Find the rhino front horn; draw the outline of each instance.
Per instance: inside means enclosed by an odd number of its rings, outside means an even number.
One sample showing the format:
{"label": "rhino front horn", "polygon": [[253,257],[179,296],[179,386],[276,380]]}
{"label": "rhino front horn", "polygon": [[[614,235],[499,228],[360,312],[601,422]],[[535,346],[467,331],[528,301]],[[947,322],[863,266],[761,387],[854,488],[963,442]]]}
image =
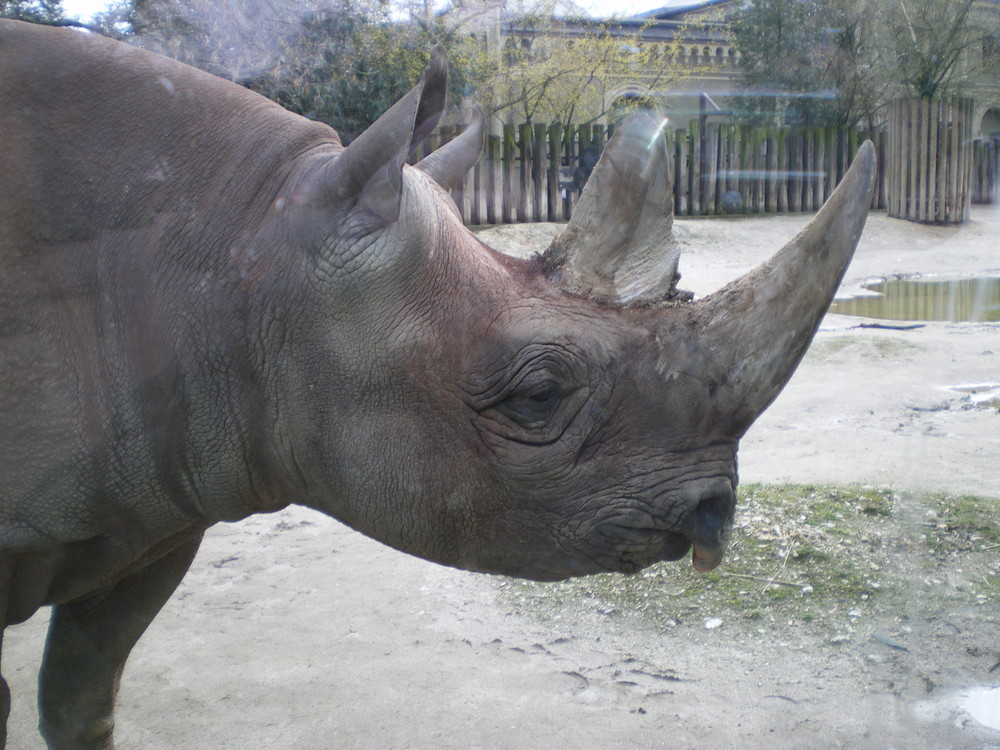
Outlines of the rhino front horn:
{"label": "rhino front horn", "polygon": [[705,370],[713,384],[713,407],[720,422],[726,424],[729,434],[742,435],[757,416],[770,404],[791,377],[811,341],[836,292],[852,258],[867,218],[875,181],[877,154],[871,142],[864,142],[842,183],[804,230],[767,262],[694,305],[694,327],[698,337],[698,348],[708,359]]}

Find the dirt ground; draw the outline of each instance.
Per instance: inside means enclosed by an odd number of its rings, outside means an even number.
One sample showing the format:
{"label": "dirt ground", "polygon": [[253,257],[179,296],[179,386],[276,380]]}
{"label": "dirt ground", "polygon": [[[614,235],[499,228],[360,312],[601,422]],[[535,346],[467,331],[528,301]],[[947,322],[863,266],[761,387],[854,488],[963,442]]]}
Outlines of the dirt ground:
{"label": "dirt ground", "polygon": [[[917,554],[895,563],[905,573],[893,607],[870,617],[846,614],[841,637],[815,633],[795,623],[765,620],[750,628],[723,611],[679,610],[668,627],[655,627],[622,611],[574,610],[543,618],[504,595],[506,580],[446,569],[394,552],[316,513],[296,508],[212,529],[190,574],[132,654],[119,698],[117,738],[121,750],[260,748],[751,748],[1000,748],[1000,692],[984,692],[1000,686],[1000,606],[995,598],[955,609],[941,592],[966,584],[960,564],[943,580],[930,580]],[[1000,409],[979,405],[956,386],[1000,384],[1000,323],[929,323],[911,330],[860,328],[858,319],[829,314],[809,354],[785,391],[745,437],[740,455],[742,481],[864,484],[897,489],[918,509],[923,492],[944,490],[1000,498]],[[1000,274],[1000,211],[979,206],[961,228],[926,227],[873,214],[844,284],[849,292],[867,277],[896,274]],[[808,217],[677,221],[676,234],[684,246],[682,286],[702,296],[766,258],[803,226]],[[29,750],[43,747],[35,731],[34,686],[47,615],[7,631],[3,662],[13,695],[9,748]],[[554,225],[488,229],[482,238],[502,249],[544,249]]]}

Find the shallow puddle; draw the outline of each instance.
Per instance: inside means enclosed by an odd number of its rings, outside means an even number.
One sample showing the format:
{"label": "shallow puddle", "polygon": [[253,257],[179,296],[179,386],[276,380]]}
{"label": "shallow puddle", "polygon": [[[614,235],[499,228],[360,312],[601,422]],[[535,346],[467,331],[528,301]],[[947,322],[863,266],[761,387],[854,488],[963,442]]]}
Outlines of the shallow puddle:
{"label": "shallow puddle", "polygon": [[993,729],[1000,730],[1000,688],[976,688],[963,697],[960,703],[962,708],[981,724]]}
{"label": "shallow puddle", "polygon": [[966,394],[970,404],[981,408],[996,409],[1000,410],[1000,383],[986,383],[974,385],[965,385],[949,386],[950,390]]}
{"label": "shallow puddle", "polygon": [[830,311],[841,314],[895,320],[962,321],[1000,321],[1000,277],[984,277],[953,279],[929,279],[909,277],[886,279],[863,285],[875,294],[837,300],[831,306]]}
{"label": "shallow puddle", "polygon": [[1000,687],[974,686],[958,692],[952,692],[935,698],[914,702],[912,708],[917,717],[925,721],[954,721],[963,713],[968,715],[980,725],[996,730],[1000,730]]}

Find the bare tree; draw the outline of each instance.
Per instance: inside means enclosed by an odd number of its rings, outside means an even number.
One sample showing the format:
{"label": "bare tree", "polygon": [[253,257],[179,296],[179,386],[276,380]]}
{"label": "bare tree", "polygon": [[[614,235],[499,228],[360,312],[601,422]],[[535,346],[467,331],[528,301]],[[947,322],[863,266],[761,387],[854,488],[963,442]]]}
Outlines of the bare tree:
{"label": "bare tree", "polygon": [[897,81],[903,94],[932,99],[950,95],[968,93],[969,84],[979,72],[983,63],[981,52],[984,38],[995,38],[1000,30],[996,13],[991,17],[976,13],[977,0],[893,0],[884,6],[882,17],[882,34],[893,53],[892,68],[885,71]]}
{"label": "bare tree", "polygon": [[477,66],[477,94],[488,109],[509,120],[574,123],[593,121],[604,116],[617,104],[612,93],[625,82],[633,82],[652,93],[692,72],[674,64],[678,45],[670,42],[649,42],[644,37],[647,26],[624,26],[613,21],[553,16],[551,4],[541,0],[527,3],[509,0],[499,4],[502,31],[497,48]]}

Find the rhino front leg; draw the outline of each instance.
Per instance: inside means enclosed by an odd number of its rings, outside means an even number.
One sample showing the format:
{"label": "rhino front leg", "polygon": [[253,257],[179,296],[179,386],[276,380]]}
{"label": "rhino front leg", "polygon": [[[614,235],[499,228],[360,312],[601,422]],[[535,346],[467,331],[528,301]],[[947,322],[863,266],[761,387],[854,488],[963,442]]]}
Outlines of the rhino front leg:
{"label": "rhino front leg", "polygon": [[53,608],[39,683],[40,730],[51,750],[113,750],[114,703],[125,662],[134,645],[182,579],[194,558],[202,537],[199,532],[150,565],[123,579],[108,591]]}

